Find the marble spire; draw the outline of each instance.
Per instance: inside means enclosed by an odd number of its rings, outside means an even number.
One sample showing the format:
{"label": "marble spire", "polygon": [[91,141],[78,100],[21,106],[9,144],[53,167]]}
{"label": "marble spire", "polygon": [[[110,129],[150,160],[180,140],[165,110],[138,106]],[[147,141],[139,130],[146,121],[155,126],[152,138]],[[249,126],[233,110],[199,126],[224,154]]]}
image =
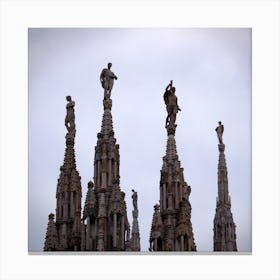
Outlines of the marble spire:
{"label": "marble spire", "polygon": [[75,113],[74,108],[75,104],[70,95],[66,97],[67,102],[66,109],[65,126],[67,130],[66,137],[66,145],[63,165],[60,168],[60,173],[57,181],[56,200],[56,218],[55,225],[57,230],[59,247],[61,251],[81,251],[81,201],[82,194],[81,183],[81,178],[76,168],[75,151],[74,147],[75,143],[76,128],[75,119]]}
{"label": "marble spire", "polygon": [[226,161],[224,152],[225,148],[222,137],[224,129],[224,127],[220,121],[219,125],[216,129],[217,134],[219,142],[218,147],[219,152],[218,171],[218,196],[216,202],[216,211],[214,221],[214,251],[237,251],[236,238],[236,226],[234,222],[233,217],[231,210],[231,201],[229,193],[228,184],[228,175]]}
{"label": "marble spire", "polygon": [[83,214],[82,237],[84,250],[95,251],[120,251],[131,250],[130,245],[130,226],[127,217],[125,194],[121,189],[120,184],[120,176],[119,172],[120,166],[120,162],[119,145],[117,144],[113,127],[113,120],[111,111],[112,105],[111,93],[113,86],[113,81],[117,79],[116,75],[111,70],[112,64],[108,62],[108,68],[103,69],[100,76],[100,81],[104,91],[103,106],[104,110],[102,118],[101,130],[97,135],[97,142],[95,147],[94,164],[94,183],[90,182],[86,200],[86,202]]}
{"label": "marble spire", "polygon": [[136,191],[132,189],[133,195],[132,194],[133,205],[133,209],[132,213],[133,219],[131,237],[131,250],[134,251],[139,251],[141,250],[140,241],[140,236],[138,218],[138,195]]}
{"label": "marble spire", "polygon": [[167,113],[166,123],[165,127],[167,131],[167,138],[166,152],[163,158],[160,181],[160,205],[155,205],[155,210],[153,218],[150,240],[150,251],[196,251],[196,247],[194,237],[191,221],[191,205],[189,199],[191,188],[185,181],[184,176],[184,171],[179,160],[176,146],[175,133],[177,125],[176,122],[176,115],[180,109],[177,102],[177,98],[175,94],[175,88],[172,81],[166,88],[164,95],[164,100],[166,105]]}
{"label": "marble spire", "polygon": [[58,238],[58,234],[54,219],[54,214],[51,213],[49,216],[49,220],[47,228],[46,236],[45,238],[44,251],[59,251],[60,249],[59,241]]}

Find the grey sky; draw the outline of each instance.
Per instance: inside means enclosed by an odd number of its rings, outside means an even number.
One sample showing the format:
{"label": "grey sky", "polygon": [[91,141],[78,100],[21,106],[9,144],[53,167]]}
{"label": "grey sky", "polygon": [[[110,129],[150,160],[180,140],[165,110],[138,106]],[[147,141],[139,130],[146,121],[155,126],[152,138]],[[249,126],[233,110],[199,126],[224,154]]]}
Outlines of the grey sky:
{"label": "grey sky", "polygon": [[83,205],[88,182],[93,176],[93,160],[97,134],[101,129],[103,91],[99,79],[100,72],[109,62],[113,63],[112,69],[118,77],[112,92],[113,105],[112,111],[115,134],[117,141],[120,145],[120,161],[121,188],[126,194],[129,221],[132,225],[132,212],[131,189],[138,190],[139,221],[142,252],[146,251],[149,245],[148,241],[154,205],[159,199],[159,187],[160,171],[165,150],[167,137],[165,127],[166,111],[163,96],[165,86],[173,79],[177,94],[179,106],[183,110],[178,113],[176,137],[177,149],[186,180],[192,188],[190,199],[192,207],[192,221],[195,240],[198,251],[213,251],[213,222],[217,192],[218,141],[215,131],[218,121],[223,121],[225,128],[224,139],[233,216],[237,227],[237,245],[239,251],[251,251],[251,29],[115,29],[29,29],[29,207],[29,251],[42,251],[49,212],[55,213],[55,196],[57,180],[64,156],[66,130],[64,126],[66,95],[71,95],[76,104],[76,156],[77,168],[82,178]]}

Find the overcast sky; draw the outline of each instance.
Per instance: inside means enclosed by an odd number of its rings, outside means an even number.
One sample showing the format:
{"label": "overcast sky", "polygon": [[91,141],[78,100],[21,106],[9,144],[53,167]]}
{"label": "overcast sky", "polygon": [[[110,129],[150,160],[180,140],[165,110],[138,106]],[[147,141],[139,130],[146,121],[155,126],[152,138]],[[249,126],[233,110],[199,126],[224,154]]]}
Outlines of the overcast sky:
{"label": "overcast sky", "polygon": [[138,191],[139,222],[142,251],[147,251],[149,246],[149,236],[153,212],[153,205],[159,201],[159,183],[162,158],[165,154],[167,137],[165,126],[166,110],[163,98],[164,89],[172,78],[181,110],[177,116],[177,126],[176,136],[177,150],[186,181],[192,188],[190,199],[192,207],[192,222],[197,251],[213,251],[213,221],[215,213],[217,189],[218,141],[215,130],[219,120],[223,122],[225,129],[223,138],[226,147],[225,152],[228,170],[229,190],[231,197],[233,217],[237,227],[237,246],[239,251],[251,251],[251,64],[251,29],[242,28],[206,29],[131,29],[40,29],[29,29],[28,62],[29,76],[29,251],[41,251],[43,247],[49,213],[55,213],[56,201],[55,197],[59,168],[63,163],[65,147],[65,133],[64,120],[66,112],[66,95],[71,95],[75,102],[76,126],[76,142],[75,146],[77,169],[80,173],[83,193],[82,204],[83,206],[87,189],[87,182],[93,178],[94,147],[101,128],[103,91],[99,78],[102,69],[112,62],[112,70],[118,77],[112,92],[113,107],[112,111],[115,136],[120,147],[120,187],[126,194],[127,211],[129,220],[132,226],[132,212],[131,189]]}

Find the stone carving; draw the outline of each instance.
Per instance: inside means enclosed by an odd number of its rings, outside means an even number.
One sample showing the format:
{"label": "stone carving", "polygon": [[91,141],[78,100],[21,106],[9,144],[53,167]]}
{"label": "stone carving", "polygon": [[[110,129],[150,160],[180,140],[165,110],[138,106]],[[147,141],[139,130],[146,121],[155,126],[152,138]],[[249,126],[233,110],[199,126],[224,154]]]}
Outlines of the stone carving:
{"label": "stone carving", "polygon": [[137,202],[138,196],[136,190],[135,192],[133,188],[132,190],[133,194],[132,193],[133,206],[135,211],[138,211],[138,207]]}
{"label": "stone carving", "polygon": [[66,106],[66,111],[67,111],[65,119],[65,126],[68,132],[68,135],[74,137],[75,135],[75,130],[76,132],[75,125],[75,116],[74,109],[75,103],[76,102],[72,101],[71,96],[66,96],[66,99],[68,102]]}
{"label": "stone carving", "polygon": [[220,144],[223,144],[222,136],[224,131],[224,127],[222,123],[221,122],[221,121],[218,122],[219,126],[214,130],[216,130],[218,138]]}
{"label": "stone carving", "polygon": [[173,81],[171,80],[167,87],[166,87],[164,95],[164,100],[165,102],[168,115],[166,119],[166,123],[165,127],[167,128],[171,128],[175,129],[176,125],[175,126],[176,116],[179,110],[180,112],[181,110],[178,105],[177,101],[177,97],[175,94],[176,89],[173,86]]}
{"label": "stone carving", "polygon": [[100,79],[102,86],[104,89],[104,100],[109,99],[110,99],[111,95],[111,93],[113,86],[115,78],[117,81],[117,76],[110,70],[112,66],[112,63],[108,63],[108,68],[104,68],[101,73],[100,75]]}

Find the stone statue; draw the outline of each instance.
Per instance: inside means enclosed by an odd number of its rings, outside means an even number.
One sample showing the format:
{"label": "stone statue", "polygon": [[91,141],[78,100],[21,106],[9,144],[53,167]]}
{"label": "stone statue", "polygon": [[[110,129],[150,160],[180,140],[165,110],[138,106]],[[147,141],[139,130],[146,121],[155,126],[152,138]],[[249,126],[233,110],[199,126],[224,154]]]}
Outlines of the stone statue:
{"label": "stone statue", "polygon": [[177,116],[178,111],[182,111],[181,110],[178,105],[177,101],[177,97],[175,94],[176,89],[173,86],[173,82],[172,79],[167,87],[166,87],[164,95],[164,100],[165,102],[168,115],[166,119],[166,124],[165,126],[166,128],[171,127],[175,128],[176,114]]}
{"label": "stone statue", "polygon": [[65,125],[67,130],[70,135],[74,136],[75,134],[75,116],[74,109],[75,103],[76,102],[72,101],[71,96],[66,96],[66,99],[68,102],[66,106],[67,113],[66,114],[65,121]]}
{"label": "stone statue", "polygon": [[132,190],[133,194],[132,195],[133,204],[134,210],[138,210],[137,199],[138,201],[138,196],[136,190],[135,192],[133,188]]}
{"label": "stone statue", "polygon": [[223,144],[222,136],[224,131],[224,127],[222,123],[221,122],[221,121],[218,122],[219,126],[214,130],[216,130],[218,138],[220,144]]}
{"label": "stone statue", "polygon": [[117,81],[117,76],[110,70],[112,66],[112,63],[108,63],[108,68],[104,68],[101,73],[100,75],[100,79],[102,86],[104,89],[104,100],[109,99],[110,99],[111,95],[111,91],[113,87],[114,81],[115,78]]}

